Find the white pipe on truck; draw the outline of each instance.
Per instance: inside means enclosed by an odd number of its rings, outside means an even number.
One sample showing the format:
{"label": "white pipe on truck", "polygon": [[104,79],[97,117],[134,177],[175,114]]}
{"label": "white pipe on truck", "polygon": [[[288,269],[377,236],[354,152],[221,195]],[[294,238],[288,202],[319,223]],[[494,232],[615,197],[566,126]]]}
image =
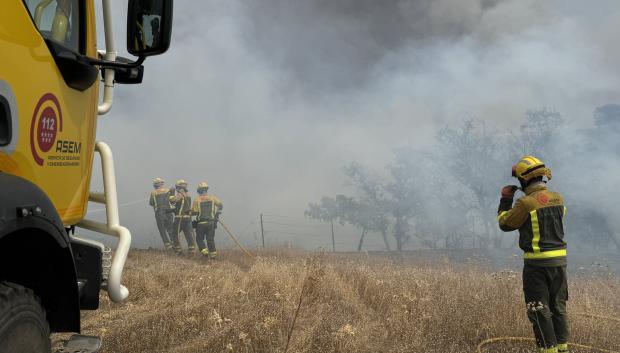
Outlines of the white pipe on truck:
{"label": "white pipe on truck", "polygon": [[[106,48],[104,56],[104,60],[112,61],[116,60],[117,53],[115,49],[113,30],[111,0],[102,0],[105,43]],[[111,109],[113,102],[113,94],[115,73],[114,69],[104,69],[104,84],[103,101],[98,106],[98,115],[104,115]]]}
{"label": "white pipe on truck", "polygon": [[104,192],[102,196],[100,193],[92,193],[89,201],[105,203],[107,223],[103,223],[85,219],[80,222],[77,226],[93,231],[102,233],[113,236],[118,238],[118,243],[113,256],[107,282],[107,291],[111,301],[118,302],[125,300],[128,296],[129,292],[127,288],[121,284],[122,274],[131,243],[131,234],[128,229],[120,225],[119,216],[114,163],[111,149],[106,143],[99,141],[95,143],[95,149],[100,155],[102,166],[102,172],[104,180]]}

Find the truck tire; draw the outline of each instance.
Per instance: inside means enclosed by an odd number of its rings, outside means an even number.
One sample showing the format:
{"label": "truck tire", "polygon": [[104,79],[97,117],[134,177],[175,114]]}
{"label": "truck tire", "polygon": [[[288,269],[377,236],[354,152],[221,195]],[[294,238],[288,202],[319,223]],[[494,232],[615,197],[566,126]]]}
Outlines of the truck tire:
{"label": "truck tire", "polygon": [[19,285],[8,282],[0,282],[0,352],[5,353],[47,353],[51,352],[51,346],[49,336],[49,325],[46,319],[45,311],[37,298],[31,290]]}

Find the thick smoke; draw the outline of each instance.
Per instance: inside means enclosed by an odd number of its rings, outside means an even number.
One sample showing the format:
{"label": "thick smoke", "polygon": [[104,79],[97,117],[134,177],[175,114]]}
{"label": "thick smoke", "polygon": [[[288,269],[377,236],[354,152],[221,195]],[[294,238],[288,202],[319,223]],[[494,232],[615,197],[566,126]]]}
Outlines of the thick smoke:
{"label": "thick smoke", "polygon": [[[423,148],[433,142],[437,129],[473,116],[501,129],[518,128],[527,109],[549,107],[562,113],[572,126],[586,128],[592,126],[592,111],[599,106],[617,101],[619,89],[617,62],[618,8],[614,1],[600,3],[597,7],[578,1],[543,2],[531,0],[350,1],[213,0],[196,2],[176,1],[173,42],[168,54],[146,60],[144,83],[140,86],[117,87],[113,111],[101,119],[97,136],[111,145],[116,156],[120,203],[147,198],[152,177],[162,176],[169,184],[182,177],[193,187],[205,178],[212,186],[212,192],[225,202],[224,218],[234,230],[251,229],[241,238],[251,244],[259,212],[302,217],[308,202],[340,192],[344,181],[340,167],[354,160],[381,170],[392,157],[392,148],[404,145]],[[122,221],[134,231],[136,246],[150,246],[156,229],[147,202],[123,207]],[[124,7],[115,8],[116,43],[124,43]],[[325,241],[310,237],[295,239],[295,245],[314,247]]]}
{"label": "thick smoke", "polygon": [[[331,94],[335,91],[350,90],[367,85],[378,76],[389,72],[375,70],[386,61],[398,61],[389,63],[395,70],[401,64],[423,73],[430,59],[423,52],[438,45],[447,46],[467,40],[483,54],[486,48],[509,35],[516,35],[530,27],[541,24],[551,14],[546,4],[538,1],[499,0],[495,1],[476,0],[404,1],[399,0],[381,1],[364,0],[360,1],[351,0],[331,1],[325,0],[292,2],[283,0],[271,0],[258,2],[249,2],[245,10],[249,20],[245,27],[251,29],[251,35],[244,38],[268,63],[284,70],[302,90]],[[399,58],[405,52],[407,57]]]}

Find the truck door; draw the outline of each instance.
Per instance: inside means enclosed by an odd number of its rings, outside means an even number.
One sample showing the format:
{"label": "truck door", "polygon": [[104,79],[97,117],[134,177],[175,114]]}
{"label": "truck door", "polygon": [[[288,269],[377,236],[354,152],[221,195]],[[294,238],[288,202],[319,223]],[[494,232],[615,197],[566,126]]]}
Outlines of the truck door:
{"label": "truck door", "polygon": [[76,223],[83,218],[86,208],[92,165],[98,101],[98,71],[95,67],[76,61],[77,54],[85,54],[96,58],[95,19],[91,1],[75,0],[4,0],[0,17],[0,96],[8,96],[9,108],[18,117],[13,117],[11,140],[5,147],[0,146],[0,171],[20,176],[31,181],[43,189],[52,201],[64,223],[68,225]]}

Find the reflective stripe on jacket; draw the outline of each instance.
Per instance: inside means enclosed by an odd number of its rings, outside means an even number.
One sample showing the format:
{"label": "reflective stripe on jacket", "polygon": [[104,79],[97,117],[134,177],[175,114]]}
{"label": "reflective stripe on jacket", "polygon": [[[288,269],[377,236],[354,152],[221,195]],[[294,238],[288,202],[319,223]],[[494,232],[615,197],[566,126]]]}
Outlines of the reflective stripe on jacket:
{"label": "reflective stripe on jacket", "polygon": [[175,218],[187,218],[191,217],[190,212],[191,214],[191,198],[188,194],[182,193],[177,193],[176,197],[171,195],[170,200],[175,206]]}
{"label": "reflective stripe on jacket", "polygon": [[192,209],[193,213],[197,215],[198,222],[206,222],[215,220],[217,213],[222,210],[223,204],[217,197],[205,194],[202,195],[199,195],[192,205]]}
{"label": "reflective stripe on jacket", "polygon": [[566,244],[564,240],[563,219],[566,210],[564,206],[562,196],[558,193],[549,191],[543,182],[529,186],[526,190],[526,195],[516,201],[513,207],[511,199],[502,198],[498,211],[498,221],[501,230],[508,232],[519,229],[519,246],[524,252],[525,262],[542,266],[561,266],[566,264]]}
{"label": "reflective stripe on jacket", "polygon": [[152,191],[150,197],[149,204],[154,208],[156,212],[164,212],[170,210],[171,208],[169,200],[170,194],[170,190],[167,188],[159,188]]}

